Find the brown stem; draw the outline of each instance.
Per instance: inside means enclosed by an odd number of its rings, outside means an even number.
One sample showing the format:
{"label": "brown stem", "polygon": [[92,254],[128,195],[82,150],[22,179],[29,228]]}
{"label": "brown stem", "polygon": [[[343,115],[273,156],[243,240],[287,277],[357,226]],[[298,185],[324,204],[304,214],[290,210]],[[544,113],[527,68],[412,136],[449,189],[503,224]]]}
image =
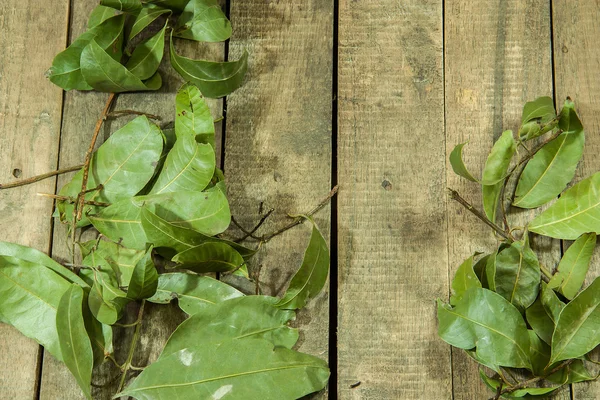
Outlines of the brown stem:
{"label": "brown stem", "polygon": [[83,176],[81,190],[77,198],[76,208],[76,222],[81,219],[84,206],[84,199],[88,181],[90,164],[92,154],[102,125],[116,96],[116,93],[110,93],[102,113],[96,124],[90,145],[85,156],[83,170]]}
{"label": "brown stem", "polygon": [[[51,198],[63,201],[66,201],[70,203],[75,203],[76,199],[75,199],[71,197],[45,193],[37,193],[38,196]],[[86,205],[90,205],[101,206],[106,207],[111,205],[110,203],[91,201],[84,201],[85,206]]]}
{"label": "brown stem", "polygon": [[66,173],[76,171],[82,168],[84,165],[79,165],[70,167],[57,170],[49,172],[29,178],[22,180],[10,183],[0,184],[0,189],[5,189],[17,187],[26,185],[34,183],[47,178]]}
{"label": "brown stem", "polygon": [[125,384],[128,371],[130,370],[137,343],[139,339],[141,328],[141,322],[143,317],[145,302],[145,300],[142,300],[140,308],[138,312],[135,328],[128,355],[127,359],[122,368],[123,372],[119,386],[117,390],[117,393],[121,392]]}
{"label": "brown stem", "polygon": [[233,216],[232,217],[232,221],[244,234],[244,236],[238,239],[233,240],[238,243],[242,241],[243,241],[249,237],[259,240],[260,240],[260,238],[256,236],[254,236],[254,234],[263,224],[266,220],[272,213],[274,210],[272,207],[260,220],[251,231],[248,231],[244,228],[235,220]]}
{"label": "brown stem", "polygon": [[106,118],[116,118],[125,115],[143,115],[150,119],[159,120],[160,122],[161,118],[161,117],[156,115],[138,111],[134,110],[125,109],[123,110],[117,110],[110,112],[112,113],[107,114]]}
{"label": "brown stem", "polygon": [[479,219],[490,227],[497,233],[506,240],[510,242],[514,242],[514,238],[510,236],[501,228],[497,225],[491,221],[482,213],[460,196],[458,192],[452,189],[447,189],[449,190],[451,199],[455,200]]}

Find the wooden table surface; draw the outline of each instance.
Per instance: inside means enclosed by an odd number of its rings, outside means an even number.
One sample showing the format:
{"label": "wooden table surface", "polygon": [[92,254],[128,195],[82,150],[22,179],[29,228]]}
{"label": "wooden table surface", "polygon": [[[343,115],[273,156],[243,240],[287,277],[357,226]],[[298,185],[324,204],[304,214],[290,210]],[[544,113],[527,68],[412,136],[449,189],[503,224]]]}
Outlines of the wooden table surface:
{"label": "wooden table surface", "polygon": [[[476,364],[438,339],[434,299],[448,299],[449,279],[462,260],[474,251],[489,248],[496,242],[487,228],[447,198],[446,187],[452,187],[475,204],[481,204],[479,188],[454,176],[446,159],[455,144],[469,140],[467,165],[482,166],[490,146],[504,129],[518,129],[523,102],[547,94],[559,104],[570,95],[575,101],[587,132],[586,147],[578,178],[600,170],[600,4],[591,0],[379,0],[229,0],[225,6],[234,27],[229,45],[189,43],[182,51],[189,56],[234,60],[246,48],[250,54],[248,75],[244,86],[224,100],[210,100],[214,117],[226,117],[218,126],[219,161],[226,174],[232,213],[241,225],[251,227],[272,207],[275,211],[261,230],[270,231],[286,222],[286,214],[306,211],[317,205],[335,183],[340,185],[338,197],[315,218],[330,241],[332,258],[329,290],[300,312],[296,324],[302,331],[299,350],[330,360],[333,376],[328,390],[315,398],[364,399],[485,399],[491,394],[479,380]],[[104,93],[63,92],[43,77],[54,56],[83,31],[95,1],[1,0],[0,11],[0,183],[81,163],[96,121],[108,96]],[[0,325],[0,399],[83,399],[80,390],[66,368],[10,326]],[[52,222],[52,201],[35,193],[55,193],[70,177],[64,176],[0,193],[0,239],[39,248],[62,262],[69,258],[65,226]],[[280,295],[301,261],[310,230],[302,225],[271,241],[252,262],[262,267],[261,280],[265,294]],[[159,115],[166,121],[174,119],[174,94],[183,81],[166,62],[161,67],[164,84],[158,92],[119,95],[116,109],[133,109]],[[144,365],[156,358],[171,331],[183,317],[175,306],[150,306],[136,364]],[[600,384],[590,383],[563,389],[555,399],[600,399]],[[94,399],[109,399],[117,372],[108,365],[98,371]],[[105,139],[126,120],[113,120],[104,125],[101,135]],[[127,331],[118,331],[117,352],[127,343]],[[600,274],[600,263],[596,262],[591,271]],[[545,243],[558,250],[559,243]]]}

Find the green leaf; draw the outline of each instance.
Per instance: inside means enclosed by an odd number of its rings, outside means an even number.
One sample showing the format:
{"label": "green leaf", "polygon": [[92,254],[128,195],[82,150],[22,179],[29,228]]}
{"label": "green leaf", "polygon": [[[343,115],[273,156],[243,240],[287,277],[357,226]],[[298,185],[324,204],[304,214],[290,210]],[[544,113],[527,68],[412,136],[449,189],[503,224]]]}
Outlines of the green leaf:
{"label": "green leaf", "polygon": [[500,367],[496,365],[489,363],[485,360],[480,359],[477,355],[475,351],[468,350],[464,350],[467,355],[472,359],[478,363],[487,367],[498,373],[500,372]]}
{"label": "green leaf", "polygon": [[471,256],[463,262],[457,271],[452,282],[451,289],[452,287],[452,295],[450,298],[450,305],[456,305],[460,301],[468,289],[475,287],[482,287],[481,283],[474,271],[473,266],[474,256]]}
{"label": "green leaf", "polygon": [[237,251],[227,244],[222,242],[207,242],[177,254],[173,257],[172,261],[178,264],[177,268],[181,268],[193,271],[199,273],[232,271],[241,269],[247,263]]}
{"label": "green leaf", "polygon": [[[503,395],[503,398],[509,398],[544,399],[548,398],[548,394],[553,392],[559,388],[559,386],[554,387],[538,387],[526,388],[518,389],[510,393]],[[492,378],[489,378],[481,368],[480,371],[480,376],[483,381],[492,391],[496,392],[498,387],[498,386],[502,385],[500,381]]]}
{"label": "green leaf", "polygon": [[495,263],[496,267],[495,280],[495,286],[496,292],[505,298],[519,309],[524,310],[530,306],[535,300],[538,294],[541,275],[539,264],[537,257],[530,247],[527,238],[523,241],[511,243],[510,247],[503,250],[497,255]]}
{"label": "green leaf", "polygon": [[100,0],[100,4],[104,6],[113,8],[120,11],[129,12],[136,12],[142,8],[142,0]]}
{"label": "green leaf", "polygon": [[115,15],[116,13],[115,9],[99,5],[98,4],[90,14],[88,21],[87,28],[89,29],[94,28]]}
{"label": "green leaf", "polygon": [[496,276],[496,258],[499,250],[498,248],[495,252],[490,255],[486,263],[485,272],[486,279],[487,283],[487,288],[493,291],[496,291],[495,274]]}
{"label": "green leaf", "polygon": [[586,178],[564,192],[558,200],[551,206],[535,218],[529,225],[529,230],[535,233],[559,239],[574,240],[583,234],[591,232],[600,233],[600,173],[596,173],[590,177]]}
{"label": "green leaf", "polygon": [[329,373],[326,362],[314,357],[281,347],[274,347],[269,341],[257,339],[227,341],[214,346],[206,346],[200,345],[182,350],[163,358],[148,367],[121,393],[114,397],[131,396],[140,400],[152,400],[176,398],[189,398],[208,397],[246,400],[251,399],[271,400],[296,399],[324,388],[328,381]]}
{"label": "green leaf", "polygon": [[554,291],[548,288],[548,285],[542,281],[541,284],[541,296],[540,296],[542,304],[547,314],[550,318],[555,325],[559,317],[560,313],[564,307],[565,304],[559,299]]}
{"label": "green leaf", "polygon": [[552,289],[556,290],[570,300],[574,298],[581,288],[584,282],[590,263],[596,244],[596,233],[588,233],[581,236],[567,249],[559,264],[557,271],[553,276],[548,285]]}
{"label": "green leaf", "polygon": [[231,25],[229,21],[216,0],[190,0],[178,20],[175,30],[174,35],[182,38],[205,42],[218,42],[227,40],[231,36],[232,30]]}
{"label": "green leaf", "polygon": [[556,198],[566,187],[569,182],[573,179],[577,165],[583,154],[584,140],[584,132],[581,130],[576,132],[560,134],[557,138],[542,147],[526,165],[519,179],[515,194],[514,206],[525,208],[536,208]]}
{"label": "green leaf", "polygon": [[70,283],[54,272],[44,266],[10,256],[0,256],[0,313],[17,329],[24,335],[37,341],[58,360],[63,361],[56,325],[56,314],[61,296],[69,289]]}
{"label": "green leaf", "polygon": [[150,0],[147,2],[155,5],[159,5],[162,7],[177,11],[183,11],[189,1],[190,0]]}
{"label": "green leaf", "polygon": [[[96,257],[106,262],[116,274],[116,282],[122,286],[128,286],[135,267],[139,260],[144,256],[145,252],[143,251],[127,248],[117,243],[106,240],[93,240],[88,242],[83,243],[82,246],[90,247],[90,253],[86,254],[82,264],[86,266],[94,267],[98,265],[95,260]],[[79,273],[87,273],[85,269]]]}
{"label": "green leaf", "polygon": [[158,90],[162,84],[161,75],[157,72],[149,79],[145,81],[141,80],[124,66],[110,57],[107,52],[100,47],[93,39],[88,46],[86,46],[81,55],[81,71],[86,82],[97,91],[116,93],[135,91]]}
{"label": "green leaf", "polygon": [[593,283],[576,296],[574,299],[565,306],[559,316],[552,339],[552,351],[551,362],[555,362],[572,358],[577,358],[587,353],[596,347],[600,342],[600,336],[596,335],[600,328],[600,310],[598,307],[600,304],[600,279],[596,278]]}
{"label": "green leaf", "polygon": [[112,56],[116,58],[120,58],[122,45],[125,15],[118,15],[107,19],[99,25],[87,31],[78,37],[68,48],[56,55],[53,61],[52,66],[47,72],[47,76],[51,82],[65,90],[92,90],[93,88],[85,80],[81,70],[80,60],[83,51],[92,41],[96,41],[100,47],[111,52]]}
{"label": "green leaf", "polygon": [[500,199],[500,195],[503,187],[503,182],[500,182],[494,185],[482,185],[482,199],[485,215],[493,222],[495,222]]}
{"label": "green leaf", "polygon": [[207,276],[202,276],[184,273],[168,273],[164,274],[160,274],[158,280],[158,287],[155,295],[148,299],[152,303],[166,304],[177,298],[179,307],[187,314],[192,315],[216,304],[230,299],[245,296],[240,291],[225,283]]}
{"label": "green leaf", "polygon": [[550,346],[542,341],[538,336],[533,330],[528,330],[530,342],[530,353],[532,365],[532,372],[537,376],[542,376],[547,374],[547,367],[552,367],[548,364],[550,357]]}
{"label": "green leaf", "polygon": [[223,232],[229,225],[231,216],[228,203],[224,194],[216,189],[203,192],[188,192],[184,191],[172,192],[135,197],[123,200],[103,209],[97,214],[89,217],[95,228],[113,241],[120,242],[127,247],[135,249],[144,249],[146,244],[146,239],[141,220],[141,208],[144,206],[162,218],[174,225],[199,231],[207,235],[215,235]]}
{"label": "green leaf", "polygon": [[574,104],[571,99],[567,98],[561,111],[558,124],[560,129],[565,133],[575,133],[583,131],[583,126],[575,110]]}
{"label": "green leaf", "polygon": [[538,298],[526,311],[526,315],[527,321],[537,335],[541,339],[548,344],[551,344],[553,331],[555,326],[553,321],[547,313],[542,303],[541,298]]}
{"label": "green leaf", "polygon": [[244,296],[221,302],[210,307],[203,308],[179,325],[168,340],[160,357],[162,359],[183,349],[199,345],[199,337],[203,346],[210,346],[234,339],[262,339],[270,341],[274,346],[292,348],[298,340],[298,331],[286,325],[296,316],[293,311],[284,310],[274,307],[274,299],[266,296]]}
{"label": "green leaf", "polygon": [[476,347],[476,353],[479,358],[494,365],[519,368],[531,368],[529,357],[529,339],[526,326],[519,311],[501,296],[489,290],[481,288],[472,288],[464,294],[463,299],[453,308],[438,300],[438,332],[441,338],[452,346],[469,350]]}
{"label": "green leaf", "polygon": [[198,87],[189,83],[185,83],[179,90],[176,97],[176,105],[175,132],[178,138],[185,136],[193,137],[197,142],[209,144],[215,149],[215,138],[214,121],[212,117],[211,112]]}
{"label": "green leaf", "polygon": [[468,143],[466,142],[455,146],[450,155],[449,159],[454,172],[458,175],[463,177],[473,182],[479,182],[468,170],[465,165],[462,157],[463,147]]}
{"label": "green leaf", "polygon": [[309,299],[316,297],[324,287],[328,277],[330,258],[327,243],[312,219],[310,219],[313,225],[312,233],[301,267],[292,278],[290,283],[284,295],[275,306],[286,309],[300,309],[304,307]]}
{"label": "green leaf", "polygon": [[129,35],[129,39],[130,41],[136,36],[140,33],[153,22],[162,15],[167,14],[171,15],[172,11],[168,9],[158,6],[154,4],[146,4],[140,11],[135,20],[131,28]]}
{"label": "green leaf", "polygon": [[477,261],[473,267],[473,270],[476,276],[480,283],[480,287],[489,288],[489,283],[487,279],[486,270],[487,264],[492,254],[489,254],[482,257]]}
{"label": "green leaf", "polygon": [[[108,140],[94,153],[91,160],[87,188],[90,192],[85,195],[86,201],[96,201],[110,203],[129,198],[141,190],[154,174],[154,166],[162,152],[163,140],[159,128],[144,116],[140,116],[112,134]],[[83,175],[83,169],[74,175],[73,179],[60,190],[59,194],[75,199],[81,190]],[[56,204],[60,212],[61,222],[72,223],[73,204],[64,201],[60,201]],[[84,216],[77,226],[84,226],[90,223],[85,214],[99,210],[102,207],[92,206],[84,206]],[[96,189],[101,185],[101,189]]]}
{"label": "green leaf", "polygon": [[593,375],[587,370],[582,360],[575,360],[575,361],[559,371],[547,377],[546,379],[551,382],[563,385],[568,384],[594,380],[598,377]]}
{"label": "green leaf", "polygon": [[556,117],[553,98],[547,97],[540,97],[533,101],[526,103],[523,110],[522,121],[519,131],[519,137],[526,141],[539,136],[553,129],[556,125]]}
{"label": "green leaf", "polygon": [[90,310],[95,318],[102,323],[108,325],[112,325],[120,319],[122,315],[124,307],[130,302],[125,292],[114,286],[114,283],[108,280],[104,274],[98,273],[94,273],[94,282],[88,298],[88,305]]}
{"label": "green leaf", "polygon": [[36,264],[44,266],[55,272],[68,281],[79,285],[85,288],[89,288],[89,285],[77,275],[68,269],[64,267],[45,254],[33,248],[13,243],[0,241],[0,256],[9,256],[13,257]]}
{"label": "green leaf", "polygon": [[488,157],[483,171],[482,184],[487,186],[496,184],[502,181],[506,178],[508,168],[512,158],[516,150],[516,144],[513,137],[512,131],[508,130],[509,131],[504,131],[500,138],[495,143]]}
{"label": "green leaf", "polygon": [[245,51],[239,60],[228,62],[213,62],[201,60],[195,60],[176,54],[173,42],[173,38],[171,35],[170,50],[170,55],[171,63],[174,68],[184,79],[193,83],[198,86],[204,96],[214,98],[226,96],[242,85],[247,68],[248,53]]}
{"label": "green leaf", "polygon": [[94,317],[89,308],[89,295],[86,293],[83,301],[86,306],[83,309],[83,316],[86,330],[90,340],[93,352],[93,361],[94,367],[104,362],[107,354],[112,354],[114,350],[113,347],[113,334],[111,325],[102,324]]}
{"label": "green leaf", "polygon": [[57,309],[56,318],[56,326],[60,343],[60,347],[64,362],[77,381],[86,398],[91,400],[91,379],[93,364],[93,355],[92,346],[86,330],[83,314],[83,307],[84,293],[82,288],[78,285],[72,284],[68,290],[62,295]]}
{"label": "green leaf", "polygon": [[133,271],[127,292],[127,298],[135,300],[145,299],[153,296],[156,292],[158,284],[158,273],[154,265],[152,257],[152,246],[146,252],[143,258],[138,261]]}
{"label": "green leaf", "polygon": [[186,190],[195,191],[201,191],[207,187],[213,176],[215,169],[215,154],[214,149],[210,145],[197,143],[193,137],[181,135],[177,140],[173,148],[169,153],[162,169],[150,193],[153,194]]}
{"label": "green leaf", "polygon": [[129,72],[141,80],[147,79],[153,76],[157,71],[163,57],[164,51],[164,41],[167,24],[165,23],[164,27],[156,34],[137,46],[133,52],[125,67],[129,70]]}

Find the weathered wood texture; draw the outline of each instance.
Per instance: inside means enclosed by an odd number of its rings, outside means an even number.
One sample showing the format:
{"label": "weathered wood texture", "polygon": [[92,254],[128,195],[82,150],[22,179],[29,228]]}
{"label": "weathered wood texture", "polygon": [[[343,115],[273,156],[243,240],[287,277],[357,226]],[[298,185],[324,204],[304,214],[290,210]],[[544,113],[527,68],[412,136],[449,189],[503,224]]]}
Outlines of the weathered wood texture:
{"label": "weathered wood texture", "polygon": [[[0,113],[0,182],[6,182],[47,172],[56,168],[60,132],[62,91],[48,82],[43,73],[50,65],[55,54],[63,48],[66,40],[67,14],[68,2],[50,5],[30,0],[7,0],[0,2]],[[32,185],[0,192],[0,240],[17,242],[47,252],[50,246],[51,217],[52,203],[36,195],[37,192],[53,193],[56,179],[52,178]],[[0,399],[33,399],[37,388],[38,358],[40,347],[33,341],[26,338],[10,326],[0,324]]]}
{"label": "weathered wood texture", "polygon": [[[598,65],[600,65],[600,27],[597,23],[600,19],[600,10],[598,3],[584,0],[572,1],[561,0],[552,2],[553,20],[554,65],[556,94],[556,102],[560,107],[566,97],[570,96],[574,101],[586,132],[585,148],[583,158],[579,165],[575,180],[580,180],[600,170],[600,89],[600,85]],[[590,400],[600,398],[600,387],[598,381],[589,383],[580,383],[573,386],[573,400]],[[594,278],[600,275],[600,257],[597,250],[592,261],[588,278],[588,284]]]}
{"label": "weathered wood texture", "polygon": [[[446,4],[445,13],[446,153],[447,157],[456,144],[468,141],[465,158],[472,171],[480,171],[494,142],[505,129],[518,130],[523,103],[537,97],[552,95],[551,49],[549,4],[545,1],[519,1],[483,2],[457,1]],[[452,203],[448,205],[449,269],[451,277],[462,261],[476,251],[491,253],[497,244],[491,230],[457,203]],[[478,365],[461,350],[452,349],[454,399],[480,399],[490,395],[490,391],[478,378]],[[482,203],[480,186],[456,176],[447,163],[448,186],[456,190],[480,209]],[[552,266],[560,257],[559,241],[535,241],[532,246],[539,250],[551,250],[552,255],[541,260],[544,264]],[[513,217],[509,219],[511,226],[521,226],[532,217],[534,213],[512,209]],[[570,399],[568,388],[555,397]]]}
{"label": "weathered wood texture", "polygon": [[[340,189],[338,204],[339,265],[338,390],[340,399],[451,399],[450,349],[437,338],[434,298],[447,298],[448,290],[446,219],[443,70],[442,47],[442,3],[438,1],[386,1],[376,2],[341,0],[339,12],[339,58],[338,165]],[[360,387],[349,388],[360,380]]]}
{"label": "weathered wood texture", "polygon": [[[230,5],[233,30],[229,59],[237,59],[245,47],[250,53],[248,73],[245,85],[227,98],[225,153],[225,171],[232,214],[243,227],[252,228],[271,207],[275,211],[259,231],[259,235],[273,231],[289,222],[288,213],[305,213],[315,206],[329,193],[331,178],[331,115],[333,5],[332,0],[306,0],[290,2],[268,2],[260,0],[232,0]],[[281,295],[294,272],[299,268],[311,231],[306,224],[288,231],[267,243],[251,261],[251,270],[256,271],[261,265],[260,286],[263,294]],[[298,350],[327,359],[329,328],[328,322],[329,300],[327,289],[298,314],[297,325],[302,329]],[[330,211],[329,205],[314,218],[325,236],[329,235]]]}

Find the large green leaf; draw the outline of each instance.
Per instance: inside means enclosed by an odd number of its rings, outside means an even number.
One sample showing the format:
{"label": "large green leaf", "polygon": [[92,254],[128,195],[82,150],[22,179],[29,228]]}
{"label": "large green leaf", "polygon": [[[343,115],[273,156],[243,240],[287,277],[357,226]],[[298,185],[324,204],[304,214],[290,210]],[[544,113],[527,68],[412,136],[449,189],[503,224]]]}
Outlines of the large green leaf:
{"label": "large green leaf", "polygon": [[552,351],[551,362],[555,362],[572,358],[576,358],[584,355],[596,347],[600,342],[600,336],[597,334],[600,329],[600,290],[600,279],[596,278],[593,283],[580,293],[570,302],[565,306],[559,316],[552,339]]}
{"label": "large green leaf", "polygon": [[176,98],[175,132],[177,137],[188,136],[195,138],[197,142],[201,143],[210,144],[214,149],[215,145],[215,138],[214,121],[212,117],[211,112],[198,87],[190,83],[186,83],[179,89]]}
{"label": "large green leaf", "polygon": [[91,90],[92,88],[85,80],[81,70],[80,61],[82,52],[92,41],[96,41],[101,48],[110,52],[112,57],[121,58],[121,52],[125,15],[118,15],[107,19],[82,34],[66,49],[56,55],[53,61],[52,66],[48,71],[47,75],[50,81],[65,90]]}
{"label": "large green leaf", "polygon": [[486,161],[482,177],[482,185],[494,185],[502,181],[506,176],[510,162],[516,150],[516,144],[511,131],[504,131],[499,139],[495,143]]}
{"label": "large green leaf", "polygon": [[482,287],[481,283],[474,271],[473,267],[474,255],[465,260],[457,270],[451,285],[452,295],[450,298],[450,305],[456,305],[461,300],[465,292],[471,288],[476,287]]}
{"label": "large green leaf", "polygon": [[216,0],[190,0],[178,20],[175,30],[174,35],[182,38],[206,42],[218,42],[227,40],[231,36],[232,30],[231,25],[229,21]]}
{"label": "large green leaf", "polygon": [[171,10],[158,6],[154,4],[146,4],[140,11],[137,16],[131,28],[129,35],[129,40],[133,39],[136,36],[140,33],[153,22],[162,15],[167,14],[171,15],[172,11]]}
{"label": "large green leaf", "polygon": [[162,359],[182,349],[199,345],[210,346],[233,339],[265,339],[280,347],[292,348],[298,340],[298,330],[288,327],[288,322],[295,318],[295,312],[279,309],[273,306],[275,298],[263,296],[244,296],[221,302],[210,307],[203,308],[179,325],[167,342],[160,357]]}
{"label": "large green leaf", "polygon": [[577,165],[583,153],[584,141],[584,132],[581,130],[576,132],[560,134],[557,138],[542,147],[527,164],[520,177],[516,190],[513,205],[522,208],[536,208],[557,197],[566,187],[569,182],[573,179]]}
{"label": "large green leaf", "polygon": [[461,301],[453,308],[438,300],[438,333],[443,340],[456,347],[469,350],[476,347],[476,353],[478,357],[494,365],[519,368],[531,368],[529,356],[529,339],[525,323],[519,311],[510,303],[501,296],[489,290],[481,288],[473,288],[465,293]]}
{"label": "large green leaf", "polygon": [[[110,203],[129,198],[140,191],[154,174],[154,166],[162,152],[163,140],[159,128],[144,116],[140,116],[112,134],[108,140],[100,146],[91,159],[87,187],[91,191],[84,196],[87,201],[96,201]],[[59,194],[75,199],[81,190],[83,175],[83,169],[74,175],[73,179],[60,190]],[[57,204],[60,214],[61,221],[68,223],[72,221],[73,204],[60,200]],[[85,206],[84,214],[97,211],[101,207],[93,206]],[[85,215],[77,226],[84,226],[89,223]],[[101,190],[91,190],[97,188],[102,184]]]}
{"label": "large green leaf", "polygon": [[591,232],[600,233],[600,172],[583,180],[564,192],[558,200],[551,206],[535,218],[529,225],[529,230],[538,234],[560,239],[574,240],[583,234]]}
{"label": "large green leaf", "polygon": [[170,50],[170,55],[171,63],[174,68],[184,79],[193,83],[198,86],[204,96],[214,98],[226,96],[242,85],[247,68],[248,53],[245,51],[239,60],[227,62],[215,62],[200,60],[195,60],[178,55],[175,51],[173,37],[171,35]]}
{"label": "large green leaf", "polygon": [[165,23],[164,27],[156,34],[138,45],[133,52],[125,67],[134,75],[141,80],[147,79],[153,76],[157,71],[163,57],[164,50],[165,33],[168,25]]}
{"label": "large green leaf", "polygon": [[528,308],[535,300],[538,294],[541,275],[539,264],[537,257],[530,247],[527,238],[523,241],[512,243],[509,247],[501,251],[496,258],[495,291],[521,310]]}
{"label": "large green leaf", "polygon": [[178,264],[178,268],[187,269],[198,273],[219,272],[238,270],[245,267],[246,262],[240,254],[232,247],[225,243],[210,241],[189,249],[177,254],[173,257],[172,261]]}
{"label": "large green leaf", "polygon": [[146,253],[137,263],[133,271],[127,292],[127,298],[135,300],[145,299],[153,296],[156,292],[158,284],[158,273],[154,265],[152,257],[152,246],[146,252]]}
{"label": "large green leaf", "polygon": [[193,229],[208,235],[215,235],[224,231],[229,225],[231,216],[228,203],[224,194],[218,190],[210,190],[203,192],[190,192],[186,191],[172,192],[135,197],[123,200],[101,210],[98,214],[89,217],[94,226],[105,236],[130,248],[139,249],[145,248],[146,239],[141,220],[141,208],[146,207],[158,216],[176,226]]}
{"label": "large green leaf", "polygon": [[327,384],[329,373],[326,363],[318,358],[281,347],[274,347],[270,341],[256,339],[226,341],[214,346],[201,345],[184,349],[163,358],[148,367],[121,393],[116,396],[131,396],[139,400],[215,398],[238,400],[258,399],[265,400],[292,400],[322,389]]}
{"label": "large green leaf", "polygon": [[166,304],[174,299],[178,299],[178,304],[181,309],[188,314],[192,315],[216,304],[230,299],[245,296],[240,291],[225,283],[207,276],[202,276],[184,273],[167,273],[159,275],[157,292],[148,301],[161,304]]}
{"label": "large green leaf", "polygon": [[178,191],[201,191],[207,187],[213,176],[215,169],[215,154],[214,149],[210,145],[197,143],[194,137],[181,135],[177,140],[173,148],[169,153],[162,169],[150,193],[155,194]]}
{"label": "large green leaf", "polygon": [[552,98],[545,96],[525,104],[523,111],[521,125],[519,132],[519,137],[523,140],[529,140],[539,136],[553,129],[556,125],[554,103]]}
{"label": "large green leaf", "polygon": [[161,75],[157,72],[149,79],[145,81],[141,80],[123,65],[116,61],[93,39],[83,50],[81,54],[81,72],[86,82],[93,88],[98,91],[116,93],[135,91],[158,90],[162,84]]}
{"label": "large green leaf", "polygon": [[62,277],[44,266],[10,256],[0,256],[0,313],[16,328],[26,336],[32,338],[42,345],[58,360],[62,362],[62,357],[56,325],[56,314],[61,297],[70,287],[70,283]]}
{"label": "large green leaf", "polygon": [[557,271],[553,276],[549,283],[549,287],[558,291],[570,300],[574,298],[581,288],[584,282],[596,244],[596,233],[588,233],[581,236],[567,249],[559,264]]}
{"label": "large green leaf", "polygon": [[452,151],[449,157],[450,162],[454,172],[458,175],[463,177],[473,182],[479,182],[468,170],[465,165],[462,157],[463,147],[468,143],[467,142],[456,145]]}
{"label": "large green leaf", "polygon": [[57,309],[56,318],[56,327],[58,334],[61,352],[64,362],[77,381],[86,398],[91,400],[91,379],[93,364],[93,355],[92,346],[86,330],[83,314],[84,291],[79,285],[72,284],[68,290],[62,295]]}

